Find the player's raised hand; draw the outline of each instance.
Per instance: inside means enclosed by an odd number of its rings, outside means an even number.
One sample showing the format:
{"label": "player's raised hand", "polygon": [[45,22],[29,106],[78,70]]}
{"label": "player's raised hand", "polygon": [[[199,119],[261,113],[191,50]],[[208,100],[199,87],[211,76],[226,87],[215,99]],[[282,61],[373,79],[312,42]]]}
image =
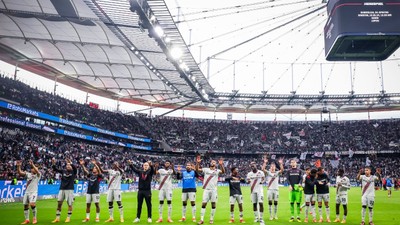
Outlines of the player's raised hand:
{"label": "player's raised hand", "polygon": [[32,166],[34,165],[33,160],[30,159],[29,161],[29,165]]}
{"label": "player's raised hand", "polygon": [[96,165],[97,163],[96,159],[93,159],[91,160],[92,164]]}
{"label": "player's raised hand", "polygon": [[202,161],[201,157],[199,156],[196,157],[196,162],[199,163]]}
{"label": "player's raised hand", "polygon": [[268,162],[268,155],[264,155],[263,157],[263,161],[266,165]]}
{"label": "player's raised hand", "polygon": [[71,160],[68,158],[65,159],[65,160],[67,164],[72,164]]}
{"label": "player's raised hand", "polygon": [[55,165],[56,163],[56,159],[54,158],[52,158],[52,165]]}
{"label": "player's raised hand", "polygon": [[219,165],[221,165],[222,167],[223,163],[223,158],[220,158],[218,161]]}
{"label": "player's raised hand", "polygon": [[79,161],[80,165],[84,166],[85,163],[83,159],[80,159]]}
{"label": "player's raised hand", "polygon": [[179,164],[177,167],[177,171],[180,172],[181,170],[181,166]]}
{"label": "player's raised hand", "polygon": [[279,164],[283,164],[284,158],[279,158],[278,162]]}
{"label": "player's raised hand", "polygon": [[17,166],[21,166],[22,165],[22,161],[21,160],[17,160],[16,163]]}

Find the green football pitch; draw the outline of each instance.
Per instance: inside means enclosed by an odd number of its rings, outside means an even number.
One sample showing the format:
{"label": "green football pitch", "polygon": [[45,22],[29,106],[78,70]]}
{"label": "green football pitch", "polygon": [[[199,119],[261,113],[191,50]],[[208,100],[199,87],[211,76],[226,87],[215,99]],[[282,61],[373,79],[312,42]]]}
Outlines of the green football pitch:
{"label": "green football pitch", "polygon": [[[374,223],[378,225],[400,225],[400,193],[394,191],[392,197],[388,199],[386,191],[376,191],[376,195],[374,213]],[[4,225],[18,224],[24,221],[22,203],[2,203],[0,206],[0,224]],[[229,195],[229,191],[228,187],[219,187],[218,192],[218,199],[216,215],[214,220],[214,224],[228,224],[230,216]],[[277,224],[275,225],[287,224],[290,216],[287,188],[281,188],[278,213],[278,220],[269,221],[268,205],[265,201],[265,206],[264,219],[267,224]],[[361,188],[352,188],[349,193],[349,208],[347,224],[351,225],[360,224],[361,210]],[[50,224],[55,217],[56,205],[56,199],[50,199],[37,201],[38,215],[38,224]],[[125,224],[131,224],[136,214],[136,193],[123,193],[122,200],[124,208]],[[84,224],[80,221],[85,218],[85,197],[76,197],[70,224]],[[242,187],[244,199],[244,217],[246,224],[259,224],[253,223],[254,217],[249,196],[249,187]],[[173,216],[174,224],[181,224],[177,221],[181,218],[182,203],[181,205],[181,189],[175,189],[173,193]],[[99,223],[94,223],[95,213],[95,208],[92,204],[91,215],[91,221],[86,224],[106,224],[104,220],[108,219],[108,205],[106,201],[106,195],[101,195],[101,217]],[[153,191],[152,201],[153,203],[153,224],[158,218],[158,191]],[[197,220],[199,219],[200,213],[202,193],[202,189],[198,187],[197,198]],[[334,189],[332,187],[331,192],[331,221],[335,219]],[[139,224],[147,224],[147,212],[144,202],[141,221]],[[111,224],[119,224],[119,216],[118,209],[114,203],[114,213],[115,221]],[[61,220],[60,224],[64,224],[67,212],[65,202],[62,211]],[[208,224],[210,212],[210,205],[208,203],[205,218],[205,224]],[[238,211],[237,205],[235,208],[235,224],[239,224]],[[166,220],[167,208],[165,203],[164,208],[164,223],[167,224]],[[191,217],[191,206],[187,207],[187,219]],[[185,222],[185,224],[194,224],[190,219]],[[304,219],[304,214],[302,213],[302,219]],[[343,212],[341,207],[341,214]]]}

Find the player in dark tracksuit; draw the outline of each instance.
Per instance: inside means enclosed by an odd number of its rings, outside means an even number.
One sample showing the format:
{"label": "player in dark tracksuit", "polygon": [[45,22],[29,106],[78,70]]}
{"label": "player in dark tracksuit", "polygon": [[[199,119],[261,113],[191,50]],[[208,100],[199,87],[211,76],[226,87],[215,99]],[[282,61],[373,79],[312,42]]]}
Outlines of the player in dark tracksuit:
{"label": "player in dark tracksuit", "polygon": [[322,200],[324,201],[326,212],[326,221],[331,223],[330,219],[329,196],[329,178],[322,167],[319,167],[317,172],[316,181],[316,191],[317,195],[318,209],[320,217],[319,222],[323,222],[322,211]]}
{"label": "player in dark tracksuit", "polygon": [[246,183],[245,179],[240,177],[238,172],[238,168],[236,167],[232,167],[231,170],[231,177],[228,177],[224,179],[229,183],[230,197],[230,214],[231,218],[229,222],[230,223],[234,223],[234,202],[238,202],[239,209],[240,223],[244,223],[243,216],[243,208],[242,203],[243,205],[243,199],[241,190],[240,183]]}
{"label": "player in dark tracksuit", "polygon": [[137,206],[137,215],[134,221],[134,223],[139,223],[142,209],[143,200],[147,201],[146,202],[147,209],[148,215],[148,222],[151,223],[152,221],[152,214],[151,193],[151,184],[152,178],[155,173],[156,169],[151,165],[151,162],[147,162],[143,163],[143,169],[134,166],[132,161],[128,161],[130,167],[134,172],[138,174],[139,178],[138,191],[137,199],[138,197]]}
{"label": "player in dark tracksuit", "polygon": [[88,185],[87,189],[86,202],[87,205],[86,210],[86,216],[84,220],[81,222],[89,222],[90,218],[90,210],[91,204],[93,201],[96,207],[96,215],[95,222],[99,222],[100,220],[100,207],[99,203],[100,199],[100,183],[103,178],[101,171],[100,165],[95,161],[97,160],[92,160],[93,168],[90,172],[85,166],[85,163],[83,159],[80,159],[80,164],[84,172],[84,173],[88,180]]}
{"label": "player in dark tracksuit", "polygon": [[310,208],[313,216],[313,222],[316,222],[315,203],[315,186],[316,180],[315,178],[317,171],[316,169],[312,169],[309,174],[305,177],[304,184],[305,203],[306,207],[305,214],[305,218],[304,222],[308,222],[308,215]]}
{"label": "player in dark tracksuit", "polygon": [[302,192],[302,185],[301,187],[302,179],[302,174],[303,172],[299,169],[297,168],[297,164],[296,160],[292,159],[290,163],[291,167],[287,172],[287,180],[289,183],[289,198],[291,215],[290,222],[294,222],[294,205],[296,202],[297,221],[301,223],[300,214],[300,208]]}
{"label": "player in dark tracksuit", "polygon": [[77,173],[77,168],[72,163],[70,159],[66,159],[66,166],[65,170],[61,169],[56,166],[56,161],[53,157],[52,162],[52,169],[56,172],[61,174],[61,181],[60,188],[58,196],[58,203],[56,215],[56,219],[52,221],[52,223],[56,223],[60,221],[61,210],[64,199],[66,201],[68,205],[68,215],[65,221],[66,223],[70,222],[70,218],[72,214],[72,207],[74,199],[73,190],[74,192],[74,183]]}

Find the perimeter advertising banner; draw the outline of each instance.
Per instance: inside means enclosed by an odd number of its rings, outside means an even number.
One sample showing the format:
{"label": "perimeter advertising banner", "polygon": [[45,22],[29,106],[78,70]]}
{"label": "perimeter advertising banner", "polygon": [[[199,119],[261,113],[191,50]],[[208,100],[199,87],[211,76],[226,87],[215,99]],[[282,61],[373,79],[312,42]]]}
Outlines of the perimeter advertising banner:
{"label": "perimeter advertising banner", "polygon": [[[15,185],[11,185],[11,181],[6,181],[2,180],[0,183],[0,203],[6,203],[10,202],[21,201],[25,193],[26,187],[26,181],[20,181]],[[38,189],[38,199],[47,199],[56,198],[58,194],[60,186],[60,184],[57,180],[54,184],[50,185],[46,183],[43,179],[39,184]],[[86,181],[79,181],[79,183],[74,185],[74,195],[82,195],[87,192],[87,188],[88,182]],[[121,190],[126,191],[133,190],[135,185],[126,184],[121,184]],[[104,182],[100,184],[100,193],[106,193],[108,190],[108,185]]]}

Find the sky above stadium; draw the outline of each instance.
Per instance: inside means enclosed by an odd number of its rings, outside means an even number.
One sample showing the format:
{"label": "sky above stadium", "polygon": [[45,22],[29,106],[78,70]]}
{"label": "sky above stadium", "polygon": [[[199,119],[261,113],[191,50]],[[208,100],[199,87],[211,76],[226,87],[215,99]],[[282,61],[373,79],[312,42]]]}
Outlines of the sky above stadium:
{"label": "sky above stadium", "polygon": [[[352,89],[355,94],[378,93],[383,90],[389,93],[400,93],[400,50],[396,51],[388,60],[381,62],[329,62],[325,60],[323,30],[327,18],[326,9],[320,0],[293,0],[255,1],[223,0],[214,1],[206,0],[201,1],[189,0],[166,0],[169,9],[194,57],[213,88],[218,92],[230,92],[237,89],[242,93],[259,93],[266,91],[271,94],[288,94],[294,90],[298,94],[318,94],[321,90],[328,94],[348,94]],[[280,120],[318,120],[320,115],[289,115],[233,114],[233,120],[272,120],[276,118]],[[52,93],[54,87],[54,82],[19,69],[18,78],[32,86]],[[227,119],[227,113],[200,112],[179,110],[169,115],[180,117],[210,118]],[[86,93],[58,83],[57,94],[84,103],[86,98]],[[101,108],[115,110],[117,105],[116,101],[99,97],[91,94],[89,101],[99,103]],[[400,117],[400,112],[383,112],[381,113],[371,113],[371,119]],[[367,113],[338,114],[338,119],[368,119]],[[128,112],[150,108],[125,103],[119,103],[121,111]],[[0,62],[0,67],[2,72],[13,75],[15,66]],[[150,112],[154,115],[165,113],[169,109],[154,109]],[[144,110],[145,114],[151,110]],[[207,57],[212,57],[208,62]]]}
{"label": "sky above stadium", "polygon": [[[388,60],[381,62],[330,62],[325,60],[323,29],[327,19],[327,13],[325,5],[321,0],[276,0],[272,1],[208,0],[199,1],[193,0],[166,0],[169,9],[194,57],[200,65],[205,76],[209,76],[209,83],[219,92],[230,92],[237,89],[242,93],[260,93],[265,90],[272,94],[289,94],[292,90],[299,94],[318,94],[321,90],[328,94],[347,94],[352,90],[357,94],[378,93],[383,89],[389,93],[400,92],[400,50],[396,51]],[[381,81],[382,73],[384,79],[383,86]],[[212,58],[208,67],[208,57]]]}

